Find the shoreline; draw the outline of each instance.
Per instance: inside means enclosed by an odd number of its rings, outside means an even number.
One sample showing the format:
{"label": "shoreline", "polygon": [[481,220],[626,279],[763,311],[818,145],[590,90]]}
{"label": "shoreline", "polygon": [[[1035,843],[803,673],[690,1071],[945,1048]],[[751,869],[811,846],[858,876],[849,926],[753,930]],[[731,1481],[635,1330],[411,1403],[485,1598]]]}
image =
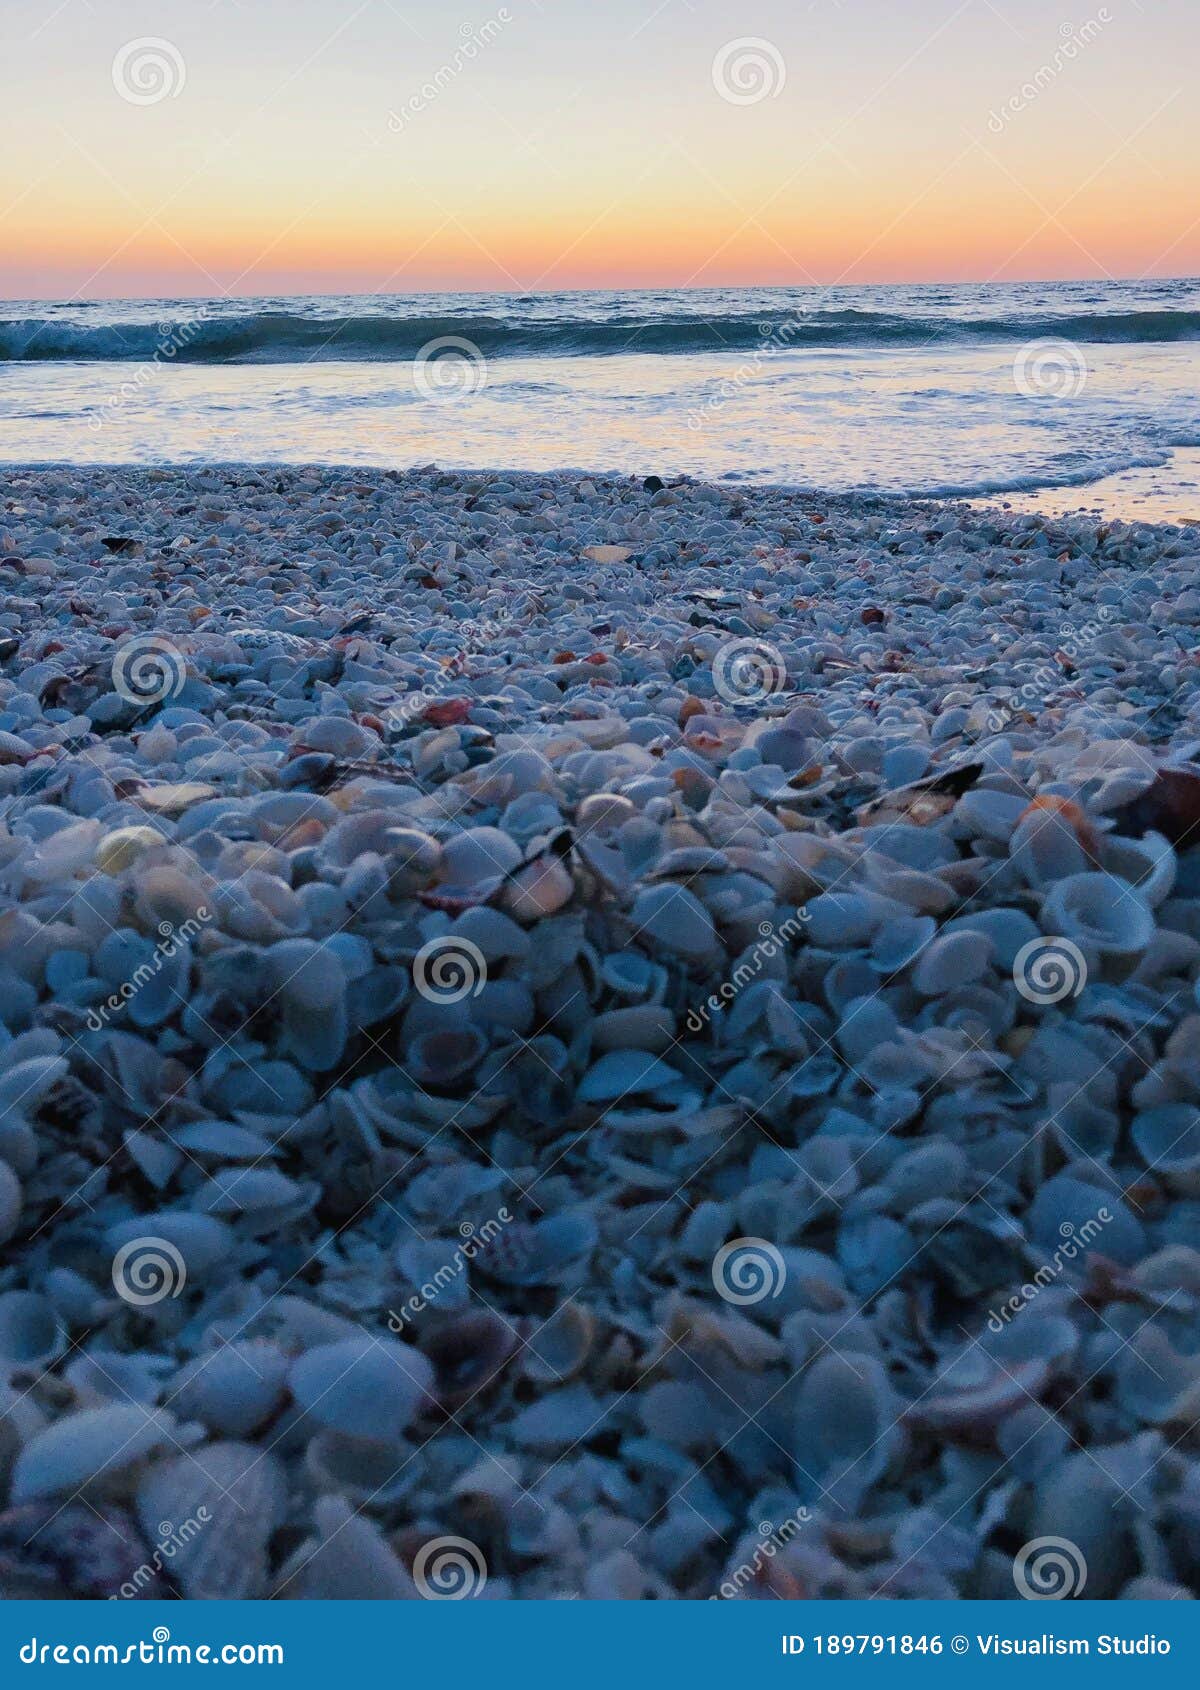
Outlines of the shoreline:
{"label": "shoreline", "polygon": [[[148,1522],[188,1520],[168,1575],[187,1599],[420,1595],[432,1551],[457,1545],[458,1571],[497,1598],[783,1598],[1011,1596],[1014,1546],[1072,1540],[1093,1597],[1181,1596],[1197,1577],[1186,1533],[1153,1541],[1141,1521],[1185,1509],[1194,1465],[1173,1443],[1192,1317],[1163,1292],[1194,1274],[1196,978],[1200,970],[1200,611],[1196,535],[1186,528],[634,478],[344,469],[0,469],[0,1085],[9,1088],[0,1147],[0,1290],[27,1293],[28,1365],[51,1376],[15,1437],[2,1521],[47,1533],[54,1565],[5,1563],[5,1595],[112,1596],[155,1559]],[[53,1549],[98,1528],[79,1490],[104,1468],[106,1554]]]}
{"label": "shoreline", "polygon": [[[1179,447],[1167,463],[1126,468],[1076,482],[1053,482],[1034,488],[998,488],[985,492],[897,492],[873,489],[834,489],[794,482],[749,479],[741,473],[716,479],[697,474],[671,472],[661,477],[670,486],[708,487],[728,496],[785,497],[901,514],[907,510],[954,510],[1001,519],[1030,515],[1057,521],[1112,522],[1187,529],[1200,526],[1200,448]],[[443,465],[438,463],[383,465],[317,459],[290,461],[236,459],[187,462],[91,462],[54,458],[25,461],[0,459],[0,475],[75,473],[93,476],[137,474],[196,475],[211,471],[226,477],[302,474],[349,475],[364,478],[405,478],[431,472],[472,481],[573,484],[585,480],[607,485],[639,484],[652,472],[566,466],[550,469]]]}

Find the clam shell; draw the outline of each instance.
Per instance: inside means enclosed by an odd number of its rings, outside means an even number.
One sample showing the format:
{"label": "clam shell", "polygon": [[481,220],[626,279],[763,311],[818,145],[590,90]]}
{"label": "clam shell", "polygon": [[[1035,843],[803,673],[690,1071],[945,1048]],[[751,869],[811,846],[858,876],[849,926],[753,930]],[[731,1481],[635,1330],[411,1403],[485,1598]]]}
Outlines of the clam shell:
{"label": "clam shell", "polygon": [[78,1411],[62,1418],[34,1435],[21,1451],[13,1467],[11,1499],[14,1503],[87,1491],[110,1490],[125,1483],[131,1470],[175,1440],[176,1422],[170,1413],[125,1403]]}
{"label": "clam shell", "polygon": [[335,1432],[373,1442],[398,1444],[409,1424],[433,1399],[434,1372],[430,1362],[416,1349],[390,1340],[358,1336],[311,1348],[293,1363],[288,1380],[297,1405],[313,1421]]}

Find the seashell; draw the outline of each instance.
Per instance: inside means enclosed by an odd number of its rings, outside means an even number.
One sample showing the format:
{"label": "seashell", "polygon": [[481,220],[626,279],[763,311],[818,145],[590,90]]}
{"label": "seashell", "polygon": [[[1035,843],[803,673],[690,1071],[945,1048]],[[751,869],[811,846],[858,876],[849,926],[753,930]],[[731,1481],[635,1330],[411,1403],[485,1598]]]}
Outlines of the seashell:
{"label": "seashell", "polygon": [[174,1416],[162,1410],[149,1411],[136,1404],[118,1404],[79,1411],[60,1419],[34,1435],[22,1449],[14,1465],[10,1500],[16,1504],[46,1497],[76,1494],[86,1489],[92,1494],[128,1483],[129,1473],[165,1446],[176,1441]]}
{"label": "seashell", "polygon": [[912,984],[924,996],[939,996],[979,979],[989,969],[992,953],[991,941],[984,935],[970,930],[962,930],[954,933],[941,935],[928,946],[918,960],[912,972]]}
{"label": "seashell", "polygon": [[813,898],[807,905],[808,922],[807,935],[809,943],[826,948],[847,948],[870,943],[888,914],[888,907],[882,899],[864,893],[828,892]]}
{"label": "seashell", "polygon": [[1069,938],[1086,951],[1115,956],[1133,956],[1145,951],[1154,937],[1155,925],[1152,912],[1135,891],[1112,875],[1101,873],[1081,873],[1058,878],[1046,896],[1041,917],[1044,931]]}
{"label": "seashell", "polygon": [[797,1486],[802,1497],[852,1514],[899,1450],[903,1440],[896,1421],[894,1400],[881,1365],[870,1357],[855,1357],[853,1364],[834,1350],[821,1355],[804,1370],[797,1396],[792,1430]]}
{"label": "seashell", "polygon": [[105,835],[97,845],[95,858],[97,867],[101,872],[113,876],[122,874],[150,850],[163,846],[167,841],[161,831],[145,826],[131,826],[117,829]]}
{"label": "seashell", "polygon": [[1134,1118],[1131,1131],[1134,1144],[1150,1170],[1160,1175],[1171,1188],[1191,1196],[1200,1195],[1200,1111],[1192,1104],[1175,1103],[1162,1105],[1139,1113]]}
{"label": "seashell", "polygon": [[698,961],[712,954],[717,946],[716,932],[711,917],[696,897],[689,890],[672,885],[657,884],[645,887],[636,897],[630,917],[634,939],[644,945],[658,947],[670,954]]}
{"label": "seashell", "polygon": [[245,1443],[218,1442],[154,1465],[139,1482],[136,1500],[138,1516],[147,1535],[157,1534],[170,1575],[187,1600],[255,1599],[267,1595],[267,1550],[271,1537],[286,1515],[286,1485],[282,1468],[270,1452]]}
{"label": "seashell", "polygon": [[635,952],[620,952],[605,957],[601,966],[601,978],[612,991],[621,997],[657,1003],[662,1001],[668,978],[665,968],[648,960]]}
{"label": "seashell", "polygon": [[370,1442],[397,1445],[407,1426],[429,1405],[433,1397],[434,1371],[429,1361],[418,1350],[391,1340],[356,1336],[311,1348],[293,1363],[288,1381],[298,1407],[312,1420],[334,1432]]}
{"label": "seashell", "polygon": [[623,1049],[603,1055],[586,1073],[580,1083],[577,1094],[580,1101],[590,1103],[611,1103],[635,1094],[647,1094],[653,1097],[668,1097],[680,1088],[683,1079],[678,1071],[649,1052]]}
{"label": "seashell", "polygon": [[592,1023],[593,1046],[601,1053],[633,1049],[654,1053],[669,1049],[675,1041],[675,1016],[661,1005],[646,1004],[611,1010],[597,1016]]}
{"label": "seashell", "polygon": [[928,915],[891,917],[880,927],[873,940],[868,961],[872,968],[885,975],[896,973],[907,967],[921,955],[937,932],[937,923]]}
{"label": "seashell", "polygon": [[1032,887],[1048,887],[1061,880],[1080,876],[1090,868],[1089,858],[1074,826],[1055,809],[1039,809],[1029,812],[1012,833],[1009,843],[1009,859]]}
{"label": "seashell", "polygon": [[61,1355],[66,1346],[66,1338],[51,1300],[37,1293],[14,1291],[0,1294],[0,1367],[10,1372],[16,1369],[40,1371]]}
{"label": "seashell", "polygon": [[229,1260],[234,1248],[235,1236],[226,1223],[210,1215],[201,1215],[183,1210],[160,1210],[110,1227],[104,1235],[106,1246],[115,1252],[124,1246],[146,1238],[163,1239],[183,1257],[188,1277],[200,1281],[218,1264]]}
{"label": "seashell", "polygon": [[198,1358],[187,1367],[175,1385],[173,1399],[181,1412],[205,1425],[217,1435],[232,1438],[246,1438],[273,1416],[285,1397],[289,1362],[281,1349],[263,1339],[233,1342]]}
{"label": "seashell", "polygon": [[1031,1242],[1047,1251],[1062,1250],[1072,1260],[1077,1253],[1081,1264],[1091,1249],[1117,1263],[1134,1264],[1148,1252],[1144,1229],[1117,1195],[1062,1172],[1045,1183],[1036,1193],[1026,1215]]}
{"label": "seashell", "polygon": [[595,1222],[588,1213],[580,1211],[555,1214],[533,1224],[512,1222],[478,1249],[474,1261],[488,1277],[510,1285],[557,1284],[567,1271],[583,1264],[595,1248],[598,1234]]}
{"label": "seashell", "polygon": [[552,915],[566,905],[574,894],[574,880],[568,868],[559,859],[548,857],[520,869],[505,884],[501,900],[504,906],[516,920],[531,923]]}
{"label": "seashell", "polygon": [[547,1386],[561,1384],[576,1376],[584,1366],[592,1350],[595,1333],[595,1321],[591,1311],[572,1300],[562,1304],[531,1338],[523,1357],[523,1371],[527,1377]]}
{"label": "seashell", "polygon": [[318,1536],[304,1545],[291,1560],[271,1594],[277,1599],[320,1600],[419,1600],[419,1593],[411,1578],[372,1522],[353,1512],[341,1497],[326,1496],[317,1500],[313,1511]]}
{"label": "seashell", "polygon": [[62,1503],[28,1503],[0,1513],[0,1599],[52,1601],[126,1599],[147,1600],[171,1595],[170,1588],[145,1576],[152,1554],[131,1516],[120,1509],[74,1502]]}
{"label": "seashell", "polygon": [[1171,894],[1177,877],[1177,861],[1174,847],[1159,834],[1149,832],[1139,841],[1107,836],[1103,842],[1100,859],[1102,870],[1118,877],[1133,886],[1151,909],[1157,909]]}
{"label": "seashell", "polygon": [[[491,1312],[471,1310],[456,1314],[440,1326],[424,1344],[424,1353],[435,1370],[437,1399],[450,1413],[455,1413],[501,1377],[518,1344],[518,1335],[510,1324]],[[527,1360],[535,1353],[530,1349]]]}
{"label": "seashell", "polygon": [[303,1068],[320,1073],[335,1066],[342,1056],[347,1036],[347,975],[339,959],[329,946],[307,939],[289,939],[273,945],[266,955],[266,985],[278,998],[282,1008],[284,1037],[281,1048]]}
{"label": "seashell", "polygon": [[448,1089],[476,1072],[489,1051],[488,1041],[476,1027],[467,1025],[456,1029],[449,1027],[423,1034],[412,1040],[406,1052],[404,1067],[421,1085],[437,1090]]}

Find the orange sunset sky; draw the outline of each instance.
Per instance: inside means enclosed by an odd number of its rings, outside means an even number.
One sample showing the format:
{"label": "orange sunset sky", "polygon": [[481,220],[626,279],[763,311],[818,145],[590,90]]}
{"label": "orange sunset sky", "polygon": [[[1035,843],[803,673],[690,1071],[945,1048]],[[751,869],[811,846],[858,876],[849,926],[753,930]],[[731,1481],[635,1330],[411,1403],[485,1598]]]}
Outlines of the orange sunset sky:
{"label": "orange sunset sky", "polygon": [[[1119,0],[1062,14],[1038,0],[774,0],[750,6],[687,0],[516,0],[463,13],[439,0],[109,0],[5,0],[0,32],[6,65],[5,142],[0,162],[0,294],[16,299],[458,289],[538,291],[582,287],[1172,275],[1200,273],[1200,112],[1186,85],[1198,60],[1200,11],[1181,0]],[[721,84],[722,52],[747,37],[764,87]],[[129,44],[147,43],[167,86],[131,83]]]}

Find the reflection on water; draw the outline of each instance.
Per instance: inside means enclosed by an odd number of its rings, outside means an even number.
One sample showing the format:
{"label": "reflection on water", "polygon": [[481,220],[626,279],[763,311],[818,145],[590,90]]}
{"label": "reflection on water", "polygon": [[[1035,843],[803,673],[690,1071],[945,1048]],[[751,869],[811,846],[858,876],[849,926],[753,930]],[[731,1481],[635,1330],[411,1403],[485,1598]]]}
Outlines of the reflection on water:
{"label": "reflection on water", "polygon": [[333,462],[396,466],[435,462],[450,467],[566,468],[721,477],[828,489],[972,495],[1079,485],[1142,465],[1154,473],[1130,484],[1137,496],[1179,501],[1178,515],[1198,515],[1195,456],[1174,449],[1200,446],[1200,345],[1085,345],[1086,383],[1072,398],[1027,397],[1013,377],[1014,348],[1000,345],[782,351],[755,359],[739,353],[497,358],[488,365],[486,386],[466,396],[436,397],[420,390],[411,362],[155,366],[97,362],[0,365],[0,459],[11,462]]}

